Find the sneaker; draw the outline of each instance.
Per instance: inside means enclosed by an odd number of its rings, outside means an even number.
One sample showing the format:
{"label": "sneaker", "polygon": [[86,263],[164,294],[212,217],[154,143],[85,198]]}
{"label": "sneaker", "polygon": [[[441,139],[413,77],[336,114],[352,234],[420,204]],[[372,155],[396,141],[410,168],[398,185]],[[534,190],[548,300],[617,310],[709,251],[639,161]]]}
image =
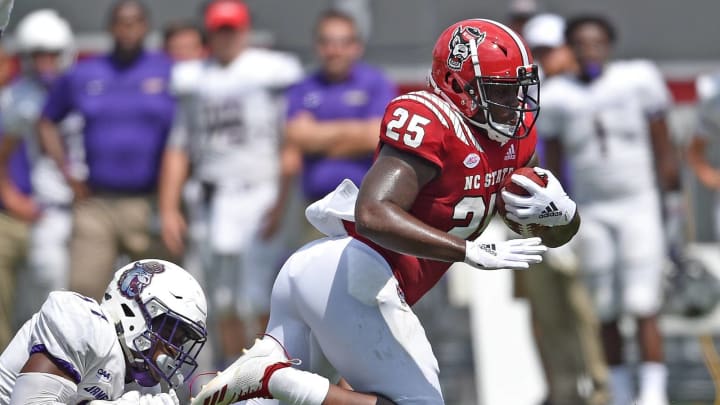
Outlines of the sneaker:
{"label": "sneaker", "polygon": [[255,398],[273,398],[268,389],[268,382],[271,376],[275,371],[299,363],[295,360],[289,360],[288,356],[284,349],[275,339],[268,335],[267,339],[256,339],[254,345],[248,350],[244,350],[244,354],[202,388],[199,394],[191,401],[191,405],[225,405],[244,400]]}

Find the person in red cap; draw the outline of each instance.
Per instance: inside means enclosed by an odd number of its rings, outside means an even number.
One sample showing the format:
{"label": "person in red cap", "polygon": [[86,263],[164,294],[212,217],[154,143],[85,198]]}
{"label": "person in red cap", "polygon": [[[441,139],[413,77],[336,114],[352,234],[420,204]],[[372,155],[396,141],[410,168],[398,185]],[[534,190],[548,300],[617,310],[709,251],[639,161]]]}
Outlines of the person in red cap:
{"label": "person in red cap", "polygon": [[[240,355],[248,337],[264,330],[269,313],[270,293],[283,247],[282,240],[277,233],[293,170],[281,168],[281,104],[278,98],[285,88],[301,78],[302,68],[295,57],[275,51],[248,47],[251,20],[247,6],[236,0],[216,0],[207,6],[204,21],[208,36],[209,58],[177,64],[173,72],[172,89],[181,102],[164,157],[161,175],[160,206],[163,241],[176,254],[184,253],[186,231],[189,227],[190,259],[198,260],[209,295],[211,313],[210,326],[215,328],[214,359],[219,367]],[[201,191],[200,202],[187,212],[191,223],[188,227],[181,209],[181,192],[189,172]]]}

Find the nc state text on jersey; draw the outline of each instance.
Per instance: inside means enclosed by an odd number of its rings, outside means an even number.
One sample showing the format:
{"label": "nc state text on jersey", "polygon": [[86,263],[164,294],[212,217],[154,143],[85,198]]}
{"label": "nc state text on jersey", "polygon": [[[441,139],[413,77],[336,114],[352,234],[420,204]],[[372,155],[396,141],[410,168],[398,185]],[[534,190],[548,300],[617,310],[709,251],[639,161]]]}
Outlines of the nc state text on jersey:
{"label": "nc state text on jersey", "polygon": [[501,183],[504,178],[514,170],[512,167],[504,167],[506,168],[499,169],[484,175],[484,182],[482,181],[483,175],[480,174],[465,176],[465,185],[464,190],[470,190],[490,187],[497,184]]}

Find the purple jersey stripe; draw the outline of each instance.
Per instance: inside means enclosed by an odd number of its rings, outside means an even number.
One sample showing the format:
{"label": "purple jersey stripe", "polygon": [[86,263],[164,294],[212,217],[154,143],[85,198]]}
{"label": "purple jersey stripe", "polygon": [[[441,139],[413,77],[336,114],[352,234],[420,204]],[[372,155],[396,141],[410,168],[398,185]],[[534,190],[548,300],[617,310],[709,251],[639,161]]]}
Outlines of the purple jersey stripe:
{"label": "purple jersey stripe", "polygon": [[30,355],[37,353],[45,353],[57,367],[72,377],[73,381],[77,384],[80,382],[81,378],[79,372],[75,369],[73,365],[66,361],[55,357],[50,354],[44,344],[37,344],[32,347],[30,351]]}

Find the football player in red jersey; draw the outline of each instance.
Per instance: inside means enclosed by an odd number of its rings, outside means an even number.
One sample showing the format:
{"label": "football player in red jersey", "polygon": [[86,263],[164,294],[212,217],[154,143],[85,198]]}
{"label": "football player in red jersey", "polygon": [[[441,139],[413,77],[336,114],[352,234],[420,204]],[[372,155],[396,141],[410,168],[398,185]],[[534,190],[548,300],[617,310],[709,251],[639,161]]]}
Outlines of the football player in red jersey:
{"label": "football player in red jersey", "polygon": [[[308,220],[328,237],[304,246],[287,260],[274,284],[268,333],[227,369],[207,384],[192,403],[200,405],[222,405],[248,398],[274,398],[288,404],[442,404],[437,363],[423,329],[411,308],[442,276],[453,262],[464,262],[480,270],[523,269],[539,261],[546,248],[537,237],[481,244],[475,241],[493,215],[501,181],[516,168],[534,164],[536,135],[533,129],[538,110],[538,75],[529,52],[516,33],[500,23],[482,19],[462,20],[443,31],[435,46],[428,91],[413,92],[396,98],[388,105],[382,123],[376,159],[359,189],[346,180],[335,191],[306,209]],[[580,225],[575,205],[549,171],[535,169],[548,176],[548,187],[542,187],[519,175],[512,179],[528,190],[530,197],[502,192],[509,217],[518,223],[551,226],[554,244],[567,243]],[[332,385],[342,375],[355,391]],[[291,361],[288,353],[301,361]]]}

